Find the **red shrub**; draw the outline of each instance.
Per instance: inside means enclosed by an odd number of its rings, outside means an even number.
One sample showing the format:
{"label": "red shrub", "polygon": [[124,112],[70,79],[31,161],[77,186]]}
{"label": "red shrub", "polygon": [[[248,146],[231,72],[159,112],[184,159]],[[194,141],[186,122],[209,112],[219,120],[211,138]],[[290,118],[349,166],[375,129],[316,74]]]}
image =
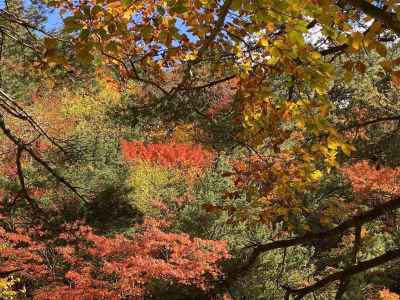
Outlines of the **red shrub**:
{"label": "red shrub", "polygon": [[38,287],[34,292],[34,299],[119,299],[127,297],[131,299],[140,299],[144,297],[147,283],[155,279],[178,282],[182,284],[196,286],[205,290],[208,286],[208,279],[217,277],[221,274],[217,266],[220,261],[229,257],[225,242],[191,238],[185,233],[169,233],[164,231],[167,222],[153,219],[146,219],[144,224],[139,226],[136,233],[128,236],[120,235],[113,237],[106,237],[95,234],[90,227],[77,224],[65,226],[64,231],[56,239],[52,239],[42,242],[35,242],[33,236],[38,238],[44,234],[37,230],[18,230],[21,232],[7,232],[1,227],[0,238],[2,247],[0,251],[0,271],[16,270],[16,276],[26,280],[32,280]]}
{"label": "red shrub", "polygon": [[351,182],[354,191],[359,194],[363,195],[367,195],[371,191],[379,191],[391,194],[398,194],[400,191],[400,168],[381,168],[377,169],[376,167],[372,166],[366,161],[360,161],[348,167],[343,168],[342,172],[348,176]]}
{"label": "red shrub", "polygon": [[159,164],[166,167],[173,168],[187,169],[192,168],[204,168],[210,165],[212,160],[212,153],[203,149],[198,145],[180,144],[176,143],[166,144],[148,144],[138,141],[134,141],[130,142],[126,141],[122,141],[121,144],[122,152],[125,160],[128,161],[144,160]]}

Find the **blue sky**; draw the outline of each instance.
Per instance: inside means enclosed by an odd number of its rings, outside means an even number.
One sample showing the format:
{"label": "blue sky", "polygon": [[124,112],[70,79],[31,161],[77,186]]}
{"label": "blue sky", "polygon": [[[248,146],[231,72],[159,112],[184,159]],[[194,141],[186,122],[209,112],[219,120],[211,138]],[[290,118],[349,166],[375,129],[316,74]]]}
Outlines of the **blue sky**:
{"label": "blue sky", "polygon": [[[59,13],[57,10],[55,10],[49,11],[51,10],[47,11],[47,15],[48,19],[46,25],[45,24],[46,30],[53,30],[61,27],[63,23]],[[25,7],[29,7],[31,5],[31,1],[29,0],[23,0],[24,5]],[[0,8],[4,9],[5,7],[5,0],[0,0]]]}
{"label": "blue sky", "polygon": [[[46,15],[48,19],[45,25],[45,30],[50,31],[58,29],[62,27],[63,23],[62,19],[60,15],[59,10],[54,9],[46,11]],[[176,24],[181,34],[183,33],[187,35],[187,37],[191,40],[196,40],[197,38],[191,34],[181,20],[178,17],[177,24]],[[24,6],[28,7],[32,5],[31,0],[23,0]],[[5,8],[5,0],[0,0],[0,8]]]}
{"label": "blue sky", "polygon": [[46,25],[45,24],[46,30],[51,30],[55,29],[60,28],[63,24],[62,20],[57,10],[52,12],[49,12],[47,16],[48,16],[48,19]]}

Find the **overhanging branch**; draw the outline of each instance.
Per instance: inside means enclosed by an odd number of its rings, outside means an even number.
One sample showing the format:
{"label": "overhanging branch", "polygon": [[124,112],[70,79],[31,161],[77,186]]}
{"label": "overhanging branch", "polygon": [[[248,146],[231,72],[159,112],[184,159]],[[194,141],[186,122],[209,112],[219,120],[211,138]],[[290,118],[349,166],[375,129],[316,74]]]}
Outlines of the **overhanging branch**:
{"label": "overhanging branch", "polygon": [[326,286],[331,283],[340,279],[349,277],[358,273],[363,272],[374,267],[384,264],[392,260],[399,259],[400,257],[400,249],[396,249],[387,252],[384,254],[373,259],[361,262],[358,264],[351,267],[347,268],[342,271],[331,274],[319,281],[312,285],[300,289],[294,290],[290,290],[289,293],[290,294],[296,295],[295,300],[300,300],[306,295]]}
{"label": "overhanging branch", "polygon": [[372,4],[364,0],[345,0],[344,2],[349,4],[355,8],[360,10],[369,16],[381,22],[386,28],[390,29],[398,35],[400,36],[400,21],[394,13],[388,12],[383,9],[379,8]]}
{"label": "overhanging branch", "polygon": [[245,264],[230,274],[228,274],[225,281],[232,281],[244,274],[252,267],[260,255],[266,252],[276,249],[285,248],[298,245],[303,245],[318,240],[325,240],[344,233],[348,230],[354,227],[360,226],[381,216],[400,207],[400,197],[396,196],[395,198],[368,211],[359,214],[345,221],[339,225],[329,230],[313,233],[309,233],[303,236],[295,238],[275,241],[268,243],[254,246],[253,250]]}

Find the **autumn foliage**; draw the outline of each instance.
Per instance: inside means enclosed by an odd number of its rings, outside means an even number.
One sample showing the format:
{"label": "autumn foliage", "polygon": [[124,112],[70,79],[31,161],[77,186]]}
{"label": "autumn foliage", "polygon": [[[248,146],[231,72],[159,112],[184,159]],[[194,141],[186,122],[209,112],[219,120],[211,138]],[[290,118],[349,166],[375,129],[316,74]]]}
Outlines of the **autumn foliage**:
{"label": "autumn foliage", "polygon": [[124,158],[127,161],[143,160],[169,168],[187,169],[192,168],[197,168],[202,169],[211,165],[213,154],[200,146],[196,145],[173,143],[168,144],[148,143],[148,144],[138,141],[121,141],[121,147]]}
{"label": "autumn foliage", "polygon": [[[6,0],[0,6],[0,299],[97,299],[206,300],[233,299],[370,299],[399,299],[400,230],[399,226],[400,192],[400,6],[398,0],[218,0],[122,0]],[[60,22],[52,25],[54,14]]]}
{"label": "autumn foliage", "polygon": [[375,166],[371,165],[369,162],[364,160],[355,163],[347,167],[342,168],[342,172],[347,175],[351,183],[353,190],[361,196],[365,196],[374,191],[378,191],[386,193],[390,195],[395,195],[399,194],[400,190],[400,168],[394,168]]}
{"label": "autumn foliage", "polygon": [[30,282],[38,286],[33,299],[119,299],[123,298],[140,299],[146,295],[146,285],[153,280],[158,280],[179,283],[183,285],[196,286],[203,290],[209,288],[210,279],[217,279],[221,275],[218,265],[220,261],[229,257],[224,242],[191,238],[186,234],[169,233],[165,230],[168,225],[165,221],[146,219],[142,225],[136,228],[136,233],[127,236],[119,235],[112,237],[101,236],[94,233],[91,227],[76,223],[65,226],[56,238],[45,240],[48,233],[38,228],[29,231],[21,229],[11,232],[1,228],[1,239],[2,247],[0,252],[1,264],[0,272],[12,272],[26,282]]}
{"label": "autumn foliage", "polygon": [[384,289],[379,292],[379,294],[380,300],[399,300],[400,298],[400,296],[398,294],[394,293],[387,289]]}

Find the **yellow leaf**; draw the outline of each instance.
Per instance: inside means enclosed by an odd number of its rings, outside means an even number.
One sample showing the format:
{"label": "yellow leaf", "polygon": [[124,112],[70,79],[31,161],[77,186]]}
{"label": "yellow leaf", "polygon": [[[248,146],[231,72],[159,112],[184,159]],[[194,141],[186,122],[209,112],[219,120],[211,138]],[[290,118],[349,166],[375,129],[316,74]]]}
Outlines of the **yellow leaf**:
{"label": "yellow leaf", "polygon": [[301,129],[304,129],[306,125],[304,120],[302,119],[301,119],[297,121],[296,126]]}
{"label": "yellow leaf", "polygon": [[289,209],[284,207],[280,207],[276,209],[276,214],[279,215],[287,216]]}
{"label": "yellow leaf", "polygon": [[315,171],[311,173],[310,177],[312,181],[319,181],[323,174],[322,173],[320,170],[315,170]]}
{"label": "yellow leaf", "polygon": [[317,86],[313,89],[315,89],[315,91],[318,95],[322,95],[326,94],[326,90],[325,88],[320,86]]}
{"label": "yellow leaf", "polygon": [[188,54],[184,55],[183,60],[187,61],[191,61],[196,59],[197,57],[198,56],[194,53],[186,53]]}
{"label": "yellow leaf", "polygon": [[268,61],[267,63],[270,65],[272,65],[276,64],[279,60],[281,55],[279,50],[275,47],[270,47],[269,49],[271,57]]}
{"label": "yellow leaf", "polygon": [[275,27],[273,23],[269,22],[267,25],[267,31],[269,32],[273,32],[275,29]]}
{"label": "yellow leaf", "polygon": [[352,36],[352,41],[351,45],[353,49],[358,50],[361,48],[363,37],[361,33],[359,32],[354,32]]}
{"label": "yellow leaf", "polygon": [[259,41],[260,45],[264,47],[267,47],[269,44],[268,39],[266,37],[262,37]]}
{"label": "yellow leaf", "polygon": [[314,60],[319,60],[321,58],[321,54],[319,52],[313,51],[310,53],[310,57]]}
{"label": "yellow leaf", "polygon": [[355,147],[351,145],[347,144],[343,144],[341,147],[341,148],[343,152],[346,156],[350,156],[352,151],[356,150],[355,149]]}
{"label": "yellow leaf", "polygon": [[329,149],[336,150],[340,145],[341,147],[341,142],[337,140],[332,138],[328,138],[328,145],[327,145]]}

